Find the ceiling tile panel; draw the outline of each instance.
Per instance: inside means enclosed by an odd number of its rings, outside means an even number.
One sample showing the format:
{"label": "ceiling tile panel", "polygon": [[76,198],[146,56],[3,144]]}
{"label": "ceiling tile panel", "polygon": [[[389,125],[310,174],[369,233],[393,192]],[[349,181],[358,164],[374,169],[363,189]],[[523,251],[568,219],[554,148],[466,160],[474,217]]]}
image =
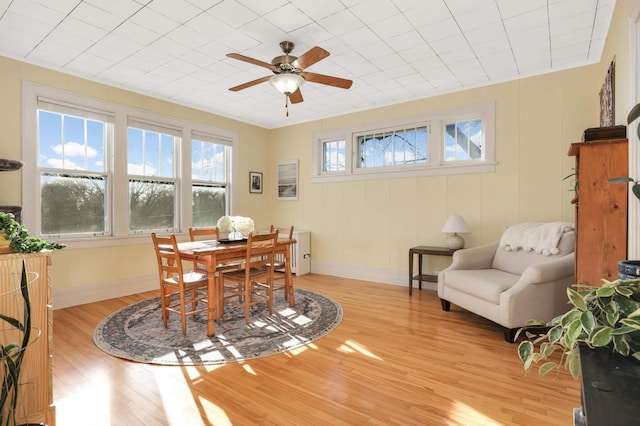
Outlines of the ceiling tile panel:
{"label": "ceiling tile panel", "polygon": [[[83,0],[0,0],[0,54],[101,82],[269,128],[370,108],[589,64],[600,60],[615,4],[615,0],[324,0]],[[308,71],[354,80],[349,90],[308,82],[302,88],[304,103],[291,106],[288,119],[284,113],[284,97],[266,82],[234,93],[227,88],[271,74],[268,69],[224,56],[234,51],[267,63],[282,54],[278,44],[285,40],[295,42],[294,57],[318,45],[331,53]]]}

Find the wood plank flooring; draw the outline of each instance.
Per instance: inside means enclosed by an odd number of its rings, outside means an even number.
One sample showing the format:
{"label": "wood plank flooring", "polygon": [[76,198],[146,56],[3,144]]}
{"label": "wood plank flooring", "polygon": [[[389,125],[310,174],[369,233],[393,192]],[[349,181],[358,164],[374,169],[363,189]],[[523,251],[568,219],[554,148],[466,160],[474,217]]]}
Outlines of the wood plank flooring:
{"label": "wood plank flooring", "polygon": [[540,378],[535,371],[525,374],[517,355],[517,345],[505,343],[500,327],[452,305],[451,312],[442,312],[436,292],[415,289],[411,298],[405,287],[311,274],[295,277],[295,286],[323,293],[340,303],[344,311],[343,322],[328,335],[299,350],[242,363],[198,367],[156,366],[125,361],[105,354],[93,345],[92,334],[95,326],[110,313],[132,303],[153,296],[152,292],[54,311],[54,397],[58,426],[89,425],[334,425],[572,425],[572,408],[580,404],[580,384],[565,372]]}

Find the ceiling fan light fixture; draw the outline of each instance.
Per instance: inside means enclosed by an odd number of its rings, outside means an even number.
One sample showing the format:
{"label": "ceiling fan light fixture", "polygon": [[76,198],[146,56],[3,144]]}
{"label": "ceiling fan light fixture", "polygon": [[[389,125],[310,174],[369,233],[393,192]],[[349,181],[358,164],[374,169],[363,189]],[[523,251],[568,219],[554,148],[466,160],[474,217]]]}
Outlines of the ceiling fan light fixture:
{"label": "ceiling fan light fixture", "polygon": [[306,81],[303,77],[297,74],[289,73],[280,73],[282,74],[277,74],[269,78],[270,84],[274,86],[278,91],[284,94],[289,94],[294,92]]}

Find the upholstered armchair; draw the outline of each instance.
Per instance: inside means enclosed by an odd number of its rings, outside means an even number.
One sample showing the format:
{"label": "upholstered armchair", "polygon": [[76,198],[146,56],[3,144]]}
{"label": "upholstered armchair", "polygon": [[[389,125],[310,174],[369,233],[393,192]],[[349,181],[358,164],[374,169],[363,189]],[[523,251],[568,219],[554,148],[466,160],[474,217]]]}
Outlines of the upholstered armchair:
{"label": "upholstered armchair", "polygon": [[506,229],[500,241],[485,245],[456,251],[453,256],[451,265],[438,274],[438,292],[443,311],[449,311],[451,303],[501,325],[504,329],[505,340],[512,343],[518,330],[530,319],[547,321],[569,310],[566,289],[574,283],[574,262],[575,232],[572,224],[555,222],[540,224],[520,224]]}

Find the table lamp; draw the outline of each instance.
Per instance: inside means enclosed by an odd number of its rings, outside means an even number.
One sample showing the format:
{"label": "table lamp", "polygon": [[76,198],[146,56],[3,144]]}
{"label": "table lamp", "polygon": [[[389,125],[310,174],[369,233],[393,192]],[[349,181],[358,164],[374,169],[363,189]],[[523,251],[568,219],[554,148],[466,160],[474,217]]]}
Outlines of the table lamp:
{"label": "table lamp", "polygon": [[450,215],[447,220],[441,231],[441,232],[445,233],[449,233],[453,234],[449,236],[447,242],[447,247],[450,249],[459,249],[463,248],[465,242],[462,236],[457,234],[463,233],[467,233],[471,231],[462,216],[458,215]]}

